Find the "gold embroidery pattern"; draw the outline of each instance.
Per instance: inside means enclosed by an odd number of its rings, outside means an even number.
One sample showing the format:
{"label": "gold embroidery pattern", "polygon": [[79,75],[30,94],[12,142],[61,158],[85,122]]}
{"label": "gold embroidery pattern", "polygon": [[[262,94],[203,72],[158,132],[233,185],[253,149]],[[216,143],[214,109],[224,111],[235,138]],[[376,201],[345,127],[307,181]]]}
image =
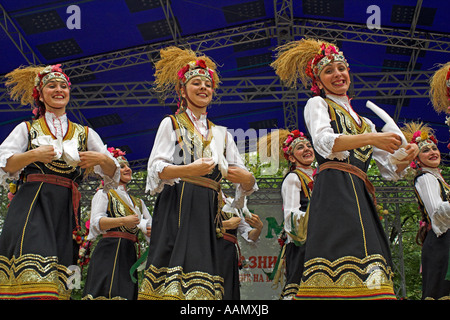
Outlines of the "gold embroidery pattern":
{"label": "gold embroidery pattern", "polygon": [[[130,207],[122,200],[115,190],[111,189],[108,194],[109,202],[108,207],[109,205],[109,211],[112,217],[123,217],[134,214]],[[133,234],[137,234],[139,230],[137,226],[133,228],[129,228],[122,226],[118,228],[123,232],[127,232]],[[139,206],[140,210],[142,211],[141,202],[135,198],[130,196],[134,204]]]}
{"label": "gold embroidery pattern", "polygon": [[102,296],[96,297],[94,298],[90,293],[82,298],[82,300],[126,300],[128,299],[118,296],[115,297],[109,298]]}
{"label": "gold embroidery pattern", "polygon": [[[330,108],[331,119],[335,121],[340,124],[340,127],[342,130],[341,134],[352,135],[367,133],[371,132],[371,128],[363,118],[359,117],[361,122],[361,126],[359,126],[352,116],[343,108],[339,105],[330,99],[326,99],[327,102]],[[365,162],[369,159],[373,151],[373,147],[371,145],[367,145],[354,150],[354,157],[361,161]]]}
{"label": "gold embroidery pattern", "polygon": [[291,299],[295,296],[298,291],[300,287],[300,285],[295,283],[293,283],[286,285],[283,289],[282,294],[281,292],[280,299],[282,300],[286,300]]}
{"label": "gold embroidery pattern", "polygon": [[158,268],[152,265],[144,272],[144,279],[139,292],[138,300],[221,300],[224,293],[223,282],[223,278],[198,271],[194,272],[184,273],[182,267],[167,268],[167,267]]}
{"label": "gold embroidery pattern", "polygon": [[72,291],[68,287],[68,279],[72,273],[66,266],[59,264],[57,257],[44,257],[34,254],[26,254],[15,258],[9,259],[0,255],[0,298],[5,299],[50,299],[69,300]]}
{"label": "gold embroidery pattern", "polygon": [[[182,147],[185,152],[193,156],[194,160],[204,157],[211,157],[212,155],[211,150],[209,146],[212,139],[212,132],[213,131],[209,130],[207,138],[205,139],[202,134],[198,132],[186,113],[182,113],[175,116],[175,120],[177,123],[177,128],[175,129],[179,142],[180,140],[180,147]],[[186,155],[185,153],[183,163],[190,163],[192,159],[186,159]],[[215,125],[208,120],[208,129]],[[188,141],[184,141],[185,138]]]}
{"label": "gold embroidery pattern", "polygon": [[342,298],[363,299],[395,299],[393,288],[393,272],[381,255],[375,254],[361,259],[349,256],[343,257],[332,262],[322,258],[311,259],[305,263],[305,268],[302,281],[296,299],[319,298],[323,298],[338,299]]}

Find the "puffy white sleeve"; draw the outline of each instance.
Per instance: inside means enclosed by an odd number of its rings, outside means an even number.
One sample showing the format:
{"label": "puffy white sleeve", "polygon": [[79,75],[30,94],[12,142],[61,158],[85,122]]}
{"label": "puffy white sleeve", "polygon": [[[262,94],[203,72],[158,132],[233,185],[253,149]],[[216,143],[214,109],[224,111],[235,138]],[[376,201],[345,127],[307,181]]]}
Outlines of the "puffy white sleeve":
{"label": "puffy white sleeve", "polygon": [[172,185],[179,182],[179,178],[164,180],[159,178],[159,174],[166,167],[174,164],[174,160],[173,156],[175,151],[176,134],[173,129],[171,117],[166,117],[161,122],[156,135],[151,153],[149,158],[147,170],[148,170],[146,185],[146,192],[150,192],[151,195],[161,192],[165,184]]}
{"label": "puffy white sleeve", "polygon": [[426,210],[430,218],[432,229],[438,237],[447,231],[450,227],[450,205],[448,201],[443,201],[441,197],[441,192],[440,185],[437,179],[431,174],[426,173],[418,177],[416,181],[415,186],[422,200]]}
{"label": "puffy white sleeve", "polygon": [[8,188],[7,179],[11,179],[18,180],[20,174],[23,170],[23,168],[17,172],[11,173],[6,172],[2,169],[6,166],[8,160],[12,155],[25,152],[27,150],[28,142],[28,131],[26,123],[22,122],[14,128],[8,136],[3,142],[0,146],[0,183],[4,188]]}
{"label": "puffy white sleeve", "polygon": [[[239,167],[248,171],[243,161],[236,144],[230,132],[227,131],[226,146],[226,159],[229,166],[235,166]],[[246,190],[239,184],[234,184],[235,188],[235,195],[232,207],[240,209],[244,207],[245,201],[245,197],[249,195],[258,190],[256,179],[255,178],[255,182],[253,186],[250,190]]]}
{"label": "puffy white sleeve", "polygon": [[333,159],[342,160],[346,159],[349,155],[349,151],[332,152],[335,140],[343,134],[335,134],[330,124],[331,120],[328,110],[328,105],[322,97],[316,96],[308,100],[304,110],[304,115],[305,123],[311,136],[314,148],[322,157],[333,160]]}
{"label": "puffy white sleeve", "polygon": [[87,147],[89,151],[93,151],[100,152],[106,155],[113,160],[116,166],[116,169],[113,177],[110,177],[104,173],[100,165],[94,166],[94,172],[102,177],[104,184],[104,189],[107,193],[111,188],[115,188],[119,185],[120,177],[120,166],[116,159],[113,157],[107,149],[107,146],[103,142],[99,135],[93,129],[89,128]]}
{"label": "puffy white sleeve", "polygon": [[284,227],[287,232],[291,232],[293,228],[295,230],[297,226],[291,224],[291,216],[294,223],[300,220],[301,217],[305,216],[306,212],[300,210],[301,205],[300,201],[301,193],[301,183],[299,177],[294,173],[289,173],[284,180],[282,186],[281,191],[283,203],[284,221]]}
{"label": "puffy white sleeve", "polygon": [[142,199],[140,199],[141,203],[142,211],[142,217],[138,227],[143,233],[145,237],[145,238],[149,243],[150,239],[147,235],[146,236],[147,230],[147,223],[150,227],[152,224],[152,217],[149,212],[147,208],[147,207]]}
{"label": "puffy white sleeve", "polygon": [[90,225],[87,240],[93,241],[99,235],[106,233],[107,230],[101,230],[99,224],[100,218],[107,217],[108,197],[108,193],[101,189],[96,192],[96,193],[91,201]]}

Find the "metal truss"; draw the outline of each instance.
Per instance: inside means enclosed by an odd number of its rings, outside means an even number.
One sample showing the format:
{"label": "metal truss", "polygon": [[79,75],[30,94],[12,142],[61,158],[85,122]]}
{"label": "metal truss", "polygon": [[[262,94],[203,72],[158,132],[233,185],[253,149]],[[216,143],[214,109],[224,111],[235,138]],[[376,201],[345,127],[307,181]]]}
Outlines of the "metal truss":
{"label": "metal truss", "polygon": [[26,61],[30,64],[41,64],[39,59],[23,36],[1,4],[0,5],[0,25],[6,34],[14,44]]}
{"label": "metal truss", "polygon": [[[71,93],[71,110],[82,109],[88,109],[136,107],[160,107],[164,105],[176,105],[176,97],[172,96],[162,100],[160,96],[152,90],[152,83],[142,82],[124,82],[118,83],[82,84],[73,87]],[[374,100],[381,99],[420,98],[427,98],[429,86],[428,82],[434,71],[413,71],[409,72],[388,72],[352,73],[353,99],[370,99]],[[294,91],[284,86],[276,76],[259,77],[232,78],[224,78],[221,85],[216,92],[215,104],[224,104],[255,103],[259,104],[270,103],[296,103],[309,100],[310,91],[305,89],[298,89]],[[0,87],[0,112],[11,112],[24,111],[29,112],[29,106],[23,106],[16,102],[11,101],[5,89]],[[294,123],[298,120],[293,119]]]}
{"label": "metal truss", "polygon": [[[170,45],[175,45],[179,42],[187,44],[194,50],[203,52],[235,45],[276,38],[280,29],[280,20],[269,19],[264,21],[260,21],[241,26],[226,28],[221,30],[183,37],[136,47],[103,54],[96,55],[64,62],[65,70],[72,79],[83,76],[147,63],[153,63],[158,57],[160,48]],[[421,49],[429,51],[450,52],[450,39],[448,34],[395,28],[368,29],[365,24],[357,24],[329,21],[298,18],[294,18],[291,28],[293,38],[308,37],[316,37],[336,41],[353,42],[377,45],[398,47],[412,49]],[[277,12],[282,12],[286,7],[280,7]],[[8,30],[6,34],[10,35],[12,31]],[[278,15],[279,19],[284,15]]]}

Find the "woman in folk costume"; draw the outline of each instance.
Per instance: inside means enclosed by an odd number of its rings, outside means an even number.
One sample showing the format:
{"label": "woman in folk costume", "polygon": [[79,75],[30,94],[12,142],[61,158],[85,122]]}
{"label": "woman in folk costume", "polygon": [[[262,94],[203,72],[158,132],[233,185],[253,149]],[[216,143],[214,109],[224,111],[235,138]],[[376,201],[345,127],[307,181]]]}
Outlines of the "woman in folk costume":
{"label": "woman in folk costume", "polygon": [[260,219],[258,215],[250,212],[247,206],[247,199],[245,199],[245,203],[243,208],[239,209],[233,207],[233,198],[227,197],[223,194],[224,204],[222,210],[222,224],[225,231],[223,234],[226,241],[221,241],[223,260],[222,265],[224,281],[224,293],[223,300],[240,300],[240,292],[239,269],[243,267],[243,262],[237,235],[239,235],[249,244],[256,246],[259,240],[259,237],[263,227],[263,223]]}
{"label": "woman in folk costume", "polygon": [[402,130],[407,140],[418,145],[419,152],[411,167],[417,171],[414,180],[415,191],[422,217],[416,239],[418,244],[422,246],[422,299],[450,299],[450,278],[449,261],[450,239],[450,206],[449,202],[450,186],[443,178],[439,167],[441,163],[441,157],[434,134],[433,130],[423,123],[407,123]]}
{"label": "woman in folk costume", "polygon": [[[304,119],[313,144],[319,166],[309,207],[308,233],[305,251],[305,261],[301,284],[295,299],[395,299],[393,287],[393,274],[389,244],[376,212],[374,193],[374,189],[366,174],[372,155],[377,163],[383,178],[397,180],[407,166],[406,162],[398,165],[391,163],[389,155],[399,148],[402,142],[400,136],[394,133],[386,132],[378,133],[371,121],[358,115],[352,108],[347,93],[350,83],[348,63],[342,53],[331,43],[313,39],[304,39],[289,43],[279,49],[277,58],[272,64],[280,78],[290,86],[294,86],[299,78],[307,88],[310,84],[315,96],[307,101],[304,112]],[[409,144],[404,148],[407,156],[400,160],[411,161],[417,151],[417,146]]]}
{"label": "woman in folk costume", "polygon": [[313,148],[309,140],[304,134],[298,130],[289,131],[285,129],[281,129],[264,136],[259,142],[259,150],[264,150],[261,148],[267,148],[266,154],[270,154],[272,139],[277,138],[283,158],[289,162],[289,171],[284,178],[282,183],[281,192],[283,202],[284,224],[284,228],[282,236],[280,260],[277,264],[279,266],[278,272],[282,272],[284,265],[286,280],[279,299],[288,300],[292,300],[298,291],[302,275],[304,260],[308,218],[307,209],[312,190],[313,176],[314,170],[311,165],[314,161],[315,157]]}
{"label": "woman in folk costume", "polygon": [[130,270],[137,261],[136,245],[139,245],[138,240],[139,230],[143,232],[148,241],[150,236],[152,218],[143,200],[136,198],[128,193],[126,186],[132,179],[132,171],[123,151],[119,149],[107,148],[120,164],[121,176],[119,186],[106,192],[99,188],[92,200],[89,235],[86,240],[91,241],[95,240],[98,236],[103,236],[96,245],[90,261],[82,299],[89,300],[93,299],[108,300],[136,300],[138,293],[138,283],[131,278]]}
{"label": "woman in folk costume", "polygon": [[284,229],[287,235],[285,254],[286,272],[286,282],[281,295],[281,299],[292,299],[298,291],[303,269],[305,249],[304,243],[306,239],[308,217],[306,214],[312,189],[313,177],[314,170],[311,166],[315,158],[314,151],[310,142],[302,132],[295,130],[288,134],[282,145],[284,158],[289,161],[290,167],[290,171],[285,177],[283,181],[281,190],[283,202],[284,220]]}
{"label": "woman in folk costume", "polygon": [[20,100],[23,105],[29,104],[34,106],[35,119],[18,124],[0,146],[0,181],[4,187],[7,179],[13,179],[18,187],[12,200],[5,220],[0,238],[0,299],[70,299],[71,289],[68,279],[72,272],[68,267],[77,263],[78,249],[73,238],[80,230],[79,199],[78,183],[82,180],[85,171],[93,171],[103,177],[107,188],[118,184],[120,174],[119,165],[107,150],[100,137],[94,130],[68,120],[65,112],[70,96],[70,80],[58,65],[43,67],[31,67],[19,68],[6,75],[6,84],[13,99]]}
{"label": "woman in folk costume", "polygon": [[236,193],[232,207],[241,208],[244,204],[245,197],[257,189],[256,181],[252,174],[246,169],[231,135],[224,127],[216,126],[206,118],[206,110],[219,83],[219,79],[214,62],[209,58],[202,55],[197,56],[192,50],[169,47],[161,51],[161,58],[156,64],[155,81],[156,89],[165,93],[175,90],[180,100],[180,105],[177,113],[163,119],[158,130],[148,164],[147,190],[152,194],[158,193],[153,216],[152,233],[146,269],[138,299],[223,299],[223,277],[220,271],[222,258],[219,243],[224,240],[221,213],[222,200],[220,182],[223,177],[236,184]]}

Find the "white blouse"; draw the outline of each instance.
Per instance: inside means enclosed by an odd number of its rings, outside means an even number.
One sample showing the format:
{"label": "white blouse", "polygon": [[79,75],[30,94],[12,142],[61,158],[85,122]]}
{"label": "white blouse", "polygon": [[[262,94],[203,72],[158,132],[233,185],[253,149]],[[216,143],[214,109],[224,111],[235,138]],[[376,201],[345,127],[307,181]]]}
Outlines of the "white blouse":
{"label": "white blouse", "polygon": [[[176,134],[173,128],[171,118],[166,116],[161,122],[156,135],[153,148],[150,155],[148,163],[148,171],[146,187],[146,191],[153,195],[162,191],[165,184],[172,185],[179,182],[180,178],[164,180],[160,179],[159,174],[166,167],[170,165],[174,165],[174,154],[175,150]],[[227,131],[226,148],[226,159],[229,166],[233,165],[247,170],[236,145],[230,132]],[[234,206],[241,209],[244,204],[244,198],[258,189],[256,179],[253,188],[249,190],[244,190],[240,184],[235,184],[236,190],[234,201]],[[187,113],[197,129],[206,137],[208,133],[206,114],[203,114],[200,118],[196,118],[188,108]]]}
{"label": "white blouse", "polygon": [[[298,223],[301,218],[305,216],[306,212],[300,209],[301,205],[300,201],[301,195],[302,186],[299,176],[294,172],[289,172],[283,182],[281,189],[281,193],[283,202],[284,222],[284,229],[291,234],[292,230],[297,230]],[[303,172],[309,176],[312,180],[313,172],[312,168],[304,169],[306,168],[298,168]],[[292,240],[288,233],[287,238],[287,243],[292,242]],[[291,224],[291,216],[294,223],[294,225]]]}
{"label": "white blouse", "polygon": [[[90,224],[89,234],[88,235],[87,240],[93,240],[101,234],[105,234],[108,230],[104,230],[100,229],[99,223],[101,218],[107,217],[108,199],[108,193],[101,189],[96,192],[93,198],[91,203]],[[143,232],[147,241],[149,241],[149,237],[147,237],[146,232],[147,225],[151,226],[152,218],[144,202],[140,198],[142,209],[142,213],[137,205],[135,206],[128,193],[125,186],[121,185],[115,189],[120,198],[134,211],[141,217],[140,223],[138,224],[138,228]]]}
{"label": "white blouse", "polygon": [[438,237],[447,231],[450,227],[450,203],[441,199],[441,189],[438,180],[440,180],[446,184],[441,174],[440,168],[429,168],[425,167],[421,169],[426,173],[418,177],[416,181],[415,186],[422,200],[426,210],[430,218],[432,229]]}
{"label": "white blouse", "polygon": [[[7,163],[7,161],[13,154],[23,153],[27,150],[28,142],[28,129],[26,123],[24,122],[17,125],[0,146],[0,184],[7,188],[8,186],[7,179],[13,179],[17,180],[24,167],[15,173],[8,173],[3,170]],[[100,152],[107,155],[114,160],[117,168],[113,177],[111,178],[105,174],[103,172],[100,165],[94,166],[94,172],[100,175],[104,180],[105,189],[108,189],[117,186],[120,180],[120,166],[107,150],[107,146],[103,142],[98,134],[93,129],[89,128],[89,132],[87,142],[87,150]],[[58,117],[53,113],[47,111],[45,114],[45,119],[48,126],[53,135],[58,138],[63,138],[67,132],[68,128],[68,120],[66,114]]]}
{"label": "white blouse", "polygon": [[[333,160],[333,159],[342,160],[346,159],[350,155],[349,151],[331,152],[335,141],[341,134],[334,133],[330,123],[330,117],[328,111],[328,105],[322,97],[317,96],[309,99],[305,107],[304,112],[305,122],[311,136],[313,142],[314,148],[322,157]],[[397,180],[406,174],[406,169],[402,171],[400,175],[396,173],[397,166],[390,161],[390,153],[386,151],[373,146],[373,158],[377,164],[381,175],[387,180]],[[352,108],[348,96],[326,95],[329,98],[341,106],[359,123],[360,119],[356,113]],[[371,128],[372,132],[376,132],[375,125],[369,119],[364,118]]]}

